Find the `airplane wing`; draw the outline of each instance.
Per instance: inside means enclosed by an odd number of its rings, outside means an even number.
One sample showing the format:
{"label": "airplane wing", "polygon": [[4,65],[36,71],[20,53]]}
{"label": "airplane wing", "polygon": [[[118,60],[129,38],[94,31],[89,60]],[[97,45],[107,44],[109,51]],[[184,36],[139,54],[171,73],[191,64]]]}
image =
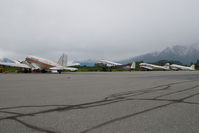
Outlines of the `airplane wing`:
{"label": "airplane wing", "polygon": [[64,70],[77,71],[78,69],[77,68],[69,67],[64,67]]}
{"label": "airplane wing", "polygon": [[116,68],[127,69],[128,70],[137,68],[136,67],[136,66],[135,62],[130,63],[128,64],[115,66]]}
{"label": "airplane wing", "polygon": [[149,70],[153,70],[153,68],[152,67],[142,66],[141,67]]}
{"label": "airplane wing", "polygon": [[67,67],[51,67],[50,70],[64,70],[77,71],[78,69],[77,68]]}
{"label": "airplane wing", "polygon": [[20,63],[10,63],[0,62],[0,65],[8,66],[13,67],[26,68],[30,68],[28,65]]}

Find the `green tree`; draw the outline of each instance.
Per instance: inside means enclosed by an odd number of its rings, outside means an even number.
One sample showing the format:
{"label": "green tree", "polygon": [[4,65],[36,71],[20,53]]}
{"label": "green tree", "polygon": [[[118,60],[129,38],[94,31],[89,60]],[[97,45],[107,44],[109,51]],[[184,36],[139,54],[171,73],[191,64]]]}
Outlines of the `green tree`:
{"label": "green tree", "polygon": [[199,69],[199,60],[197,60],[195,64],[195,67],[198,71]]}

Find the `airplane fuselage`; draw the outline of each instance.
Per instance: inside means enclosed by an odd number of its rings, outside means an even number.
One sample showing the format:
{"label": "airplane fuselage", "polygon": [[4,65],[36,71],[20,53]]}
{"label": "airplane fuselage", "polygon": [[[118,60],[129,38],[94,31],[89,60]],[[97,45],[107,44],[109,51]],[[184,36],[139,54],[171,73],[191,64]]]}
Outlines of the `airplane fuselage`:
{"label": "airplane fuselage", "polygon": [[34,56],[28,56],[27,58],[26,56],[26,61],[30,63],[34,66],[35,63],[40,69],[48,69],[54,67],[62,67],[62,66],[52,61],[38,57]]}
{"label": "airplane fuselage", "polygon": [[193,71],[195,70],[194,66],[189,67],[185,66],[177,65],[178,64],[173,64],[169,66],[172,68],[170,69],[176,70],[180,69],[180,70]]}
{"label": "airplane fuselage", "polygon": [[169,70],[169,67],[156,65],[145,63],[140,63],[140,65],[139,63],[140,67],[150,70],[155,70],[153,69],[160,70]]}

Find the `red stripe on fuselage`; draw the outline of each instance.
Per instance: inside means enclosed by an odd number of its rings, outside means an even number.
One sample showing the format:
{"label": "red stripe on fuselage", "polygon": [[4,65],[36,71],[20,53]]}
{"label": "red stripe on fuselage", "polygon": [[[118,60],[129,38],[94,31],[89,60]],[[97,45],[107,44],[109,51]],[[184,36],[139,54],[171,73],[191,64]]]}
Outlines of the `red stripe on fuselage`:
{"label": "red stripe on fuselage", "polygon": [[37,63],[48,67],[55,67],[55,66],[41,62],[27,57],[26,60],[30,61],[31,62]]}

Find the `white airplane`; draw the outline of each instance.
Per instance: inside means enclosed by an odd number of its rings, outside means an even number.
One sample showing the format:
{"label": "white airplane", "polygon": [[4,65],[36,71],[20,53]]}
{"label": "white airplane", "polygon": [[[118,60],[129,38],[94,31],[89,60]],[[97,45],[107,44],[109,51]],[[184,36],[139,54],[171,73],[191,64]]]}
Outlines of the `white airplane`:
{"label": "white airplane", "polygon": [[69,67],[67,67],[67,57],[64,53],[60,58],[57,63],[50,60],[49,60],[42,58],[34,56],[30,56],[26,57],[26,62],[30,65],[33,70],[37,70],[38,69],[42,71],[43,72],[51,71],[52,72],[56,72],[60,73],[65,70],[76,71],[77,71],[77,68]]}
{"label": "white airplane", "polygon": [[170,67],[169,63],[167,63],[163,66],[156,65],[147,63],[141,63],[138,65],[142,68],[144,68],[150,70],[168,70],[170,69],[169,65]]}
{"label": "white airplane", "polygon": [[191,65],[190,67],[179,65],[175,64],[171,64],[173,65],[170,65],[171,69],[176,70],[181,70],[194,71],[195,69],[195,65]]}
{"label": "white airplane", "polygon": [[96,64],[98,64],[103,67],[106,68],[111,68],[126,69],[128,70],[135,69],[136,65],[135,67],[135,62],[133,62],[129,64],[125,64],[125,65],[118,63],[106,60],[101,60]]}
{"label": "white airplane", "polygon": [[40,70],[41,72],[45,72],[49,71],[52,72],[56,72],[60,73],[65,70],[76,71],[77,71],[77,68],[69,67],[67,67],[67,57],[64,53],[60,58],[58,62],[57,63],[46,59],[34,56],[30,56],[26,57],[26,60],[21,62],[18,61],[13,59],[5,58],[2,61],[0,58],[0,65],[14,67],[22,68],[26,70],[23,71],[30,72],[31,68],[33,70]]}

